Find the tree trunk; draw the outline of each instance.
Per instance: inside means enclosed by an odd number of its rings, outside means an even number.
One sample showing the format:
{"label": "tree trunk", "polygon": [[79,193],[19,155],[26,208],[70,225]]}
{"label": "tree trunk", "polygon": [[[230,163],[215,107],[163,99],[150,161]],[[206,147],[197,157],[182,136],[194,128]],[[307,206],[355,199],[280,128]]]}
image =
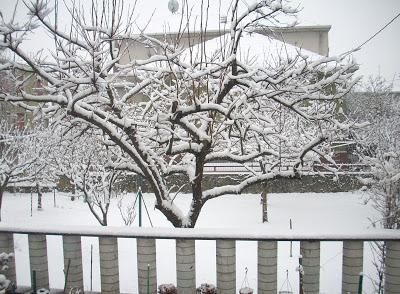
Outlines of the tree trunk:
{"label": "tree trunk", "polygon": [[108,224],[107,216],[107,212],[103,213],[102,212],[103,218],[101,225],[103,226],[107,226]]}
{"label": "tree trunk", "polygon": [[262,221],[264,222],[268,222],[268,189],[267,182],[266,180],[263,184],[263,190],[261,194],[262,213]]}
{"label": "tree trunk", "polygon": [[37,209],[40,210],[42,209],[42,194],[40,190],[40,187],[38,183],[36,183],[37,192],[38,196],[38,201],[37,205],[38,203]]}
{"label": "tree trunk", "polygon": [[8,183],[9,179],[7,176],[4,181],[0,186],[0,223],[2,219],[1,217],[2,207],[3,194]]}

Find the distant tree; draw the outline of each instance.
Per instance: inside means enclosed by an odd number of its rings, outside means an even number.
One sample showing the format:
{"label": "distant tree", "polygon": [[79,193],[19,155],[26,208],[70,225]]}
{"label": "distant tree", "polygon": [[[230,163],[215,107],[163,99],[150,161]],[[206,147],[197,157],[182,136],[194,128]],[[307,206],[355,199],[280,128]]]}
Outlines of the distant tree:
{"label": "distant tree", "polygon": [[369,80],[369,84],[361,92],[350,95],[349,99],[350,113],[355,120],[364,120],[369,124],[364,128],[359,129],[353,134],[356,140],[357,146],[356,152],[361,162],[371,167],[371,176],[363,177],[363,182],[371,187],[371,197],[382,217],[379,221],[384,228],[396,229],[400,229],[400,96],[396,93],[392,92],[392,86],[380,77]]}
{"label": "distant tree", "polygon": [[18,125],[10,125],[2,116],[0,119],[0,221],[1,219],[1,210],[4,190],[9,185],[25,182],[32,183],[40,181],[42,175],[44,176],[43,170],[45,169],[46,165],[43,155],[45,154],[47,149],[46,144],[47,140],[46,135],[41,126],[37,125],[36,127],[20,129]]}
{"label": "distant tree", "polygon": [[[353,135],[356,142],[356,154],[361,162],[371,168],[371,174],[360,179],[369,187],[369,194],[374,206],[380,214],[379,220],[374,220],[373,225],[389,229],[400,229],[400,97],[398,93],[392,92],[392,85],[380,77],[376,78],[371,78],[368,84],[359,92],[351,94],[347,99],[350,114],[354,120],[366,121],[369,124],[364,128],[358,129]],[[378,271],[379,281],[377,288],[378,294],[382,290],[384,273],[384,264],[386,250],[384,243],[376,243],[375,248],[377,253],[375,265]]]}
{"label": "distant tree", "polygon": [[[345,135],[351,125],[337,119],[337,103],[351,88],[354,82],[351,77],[358,66],[345,60],[349,56],[310,58],[299,51],[289,56],[284,45],[279,55],[257,64],[250,52],[240,54],[240,47],[245,35],[256,30],[270,30],[271,26],[282,26],[282,22],[295,16],[297,10],[290,7],[283,1],[257,1],[244,7],[240,0],[234,0],[228,10],[227,34],[219,38],[219,45],[211,50],[206,43],[183,50],[179,43],[183,36],[190,37],[194,21],[187,1],[182,5],[180,30],[173,42],[156,39],[143,33],[131,34],[132,23],[123,23],[132,19],[131,12],[123,8],[122,1],[105,1],[94,3],[90,15],[86,15],[77,6],[71,9],[71,28],[65,32],[55,25],[50,15],[49,1],[35,1],[26,4],[29,9],[28,21],[23,24],[1,20],[0,26],[1,46],[17,56],[2,66],[3,71],[9,72],[14,68],[36,73],[46,84],[46,94],[29,94],[23,91],[16,93],[0,92],[0,98],[30,108],[36,108],[30,102],[34,102],[45,113],[59,121],[73,118],[89,123],[120,149],[117,169],[127,169],[144,177],[157,198],[155,205],[175,227],[194,227],[201,211],[206,202],[222,195],[240,193],[249,186],[276,178],[301,177],[301,168],[323,158],[332,163],[329,141]],[[204,164],[217,161],[240,162],[249,172],[237,185],[217,185],[209,190],[204,187]],[[26,34],[33,32],[38,27],[44,28],[57,41],[51,55],[45,59],[39,54],[29,55],[22,48]],[[192,191],[192,202],[186,214],[177,206],[173,196],[181,189],[173,185],[175,176],[183,177]],[[154,55],[140,60],[132,57],[122,65],[127,55],[127,44],[137,42],[154,51]],[[200,41],[205,39],[209,17],[207,8],[202,6],[200,20],[196,23]],[[254,161],[259,166],[253,169]]]}
{"label": "distant tree", "polygon": [[89,128],[75,128],[66,130],[62,128],[58,127],[57,132],[61,136],[55,135],[52,139],[58,141],[52,155],[53,170],[60,176],[66,176],[80,193],[83,193],[84,200],[92,214],[102,226],[108,226],[108,215],[111,199],[118,196],[120,189],[119,182],[124,179],[124,172],[109,166],[110,162],[114,162],[114,157],[117,155],[112,152],[114,148],[101,141],[102,136],[93,134],[97,131]]}

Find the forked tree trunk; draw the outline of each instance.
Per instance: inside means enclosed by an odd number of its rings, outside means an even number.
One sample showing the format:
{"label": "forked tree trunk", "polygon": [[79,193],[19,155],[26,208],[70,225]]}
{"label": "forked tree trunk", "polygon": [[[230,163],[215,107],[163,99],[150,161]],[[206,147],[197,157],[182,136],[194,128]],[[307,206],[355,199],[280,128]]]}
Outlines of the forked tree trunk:
{"label": "forked tree trunk", "polygon": [[102,212],[103,219],[102,220],[102,224],[100,225],[104,226],[107,226],[108,224],[107,216],[107,212],[103,213]]}

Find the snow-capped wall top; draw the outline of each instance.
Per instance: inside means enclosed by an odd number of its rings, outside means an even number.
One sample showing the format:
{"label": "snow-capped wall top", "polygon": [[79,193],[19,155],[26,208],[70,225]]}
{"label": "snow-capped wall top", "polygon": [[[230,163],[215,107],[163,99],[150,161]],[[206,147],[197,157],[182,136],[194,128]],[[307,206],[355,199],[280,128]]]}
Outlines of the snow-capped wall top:
{"label": "snow-capped wall top", "polygon": [[[276,65],[283,61],[292,60],[299,55],[303,58],[308,58],[309,60],[313,60],[324,57],[320,55],[304,49],[289,44],[258,33],[245,33],[240,39],[236,56],[238,60],[248,65],[256,66],[271,65]],[[229,55],[232,43],[230,34],[224,34],[224,35],[190,47],[184,53],[189,60],[190,55],[192,55],[192,62],[196,63],[201,61],[216,62],[225,56]]]}
{"label": "snow-capped wall top", "polygon": [[321,241],[324,240],[330,241],[357,240],[371,241],[376,240],[400,240],[400,230],[374,229],[361,231],[347,230],[330,231],[312,230],[281,230],[272,230],[262,225],[250,228],[234,228],[230,229],[226,228],[213,229],[167,228],[144,228],[101,226],[43,226],[15,225],[0,223],[0,232],[7,232],[27,234],[68,235],[93,236],[108,236],[124,238],[145,238],[168,239],[187,239],[210,240],[222,239],[239,240],[311,240]]}

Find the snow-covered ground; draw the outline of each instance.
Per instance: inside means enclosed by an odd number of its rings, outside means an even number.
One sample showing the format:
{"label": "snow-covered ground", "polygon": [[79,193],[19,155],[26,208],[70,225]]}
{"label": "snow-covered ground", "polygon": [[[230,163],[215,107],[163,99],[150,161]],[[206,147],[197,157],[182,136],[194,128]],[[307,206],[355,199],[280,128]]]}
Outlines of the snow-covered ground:
{"label": "snow-covered ground", "polygon": [[[207,228],[234,228],[249,229],[262,227],[266,231],[287,228],[291,218],[294,228],[310,231],[350,230],[356,232],[370,227],[370,219],[378,216],[370,204],[365,205],[366,196],[360,192],[350,192],[346,193],[327,193],[321,194],[313,193],[269,194],[270,222],[262,224],[260,196],[252,194],[221,197],[208,202],[203,209],[196,227]],[[98,225],[81,198],[72,202],[67,194],[57,193],[55,206],[52,192],[43,195],[43,210],[39,211],[35,208],[31,217],[31,194],[5,194],[2,212],[2,222],[14,225],[30,223],[37,226],[46,225]],[[340,293],[342,255],[341,242],[321,242],[321,293]],[[136,244],[135,239],[119,239],[120,286],[122,292],[137,293]],[[288,269],[290,284],[295,292],[298,287],[298,274],[295,269],[298,263],[299,247],[298,242],[293,242],[293,257],[290,257],[290,242],[279,242],[278,261],[278,289],[286,290],[285,280]],[[216,283],[215,241],[196,241],[196,284],[207,282]],[[246,241],[237,241],[237,288],[239,289],[243,282],[246,268],[248,268],[248,280],[251,287],[257,290],[256,253],[256,242]],[[175,249],[174,240],[157,240],[157,274],[159,283],[176,283],[175,263]],[[62,242],[59,236],[49,236],[47,240],[48,245],[50,281],[51,287],[62,288],[64,283],[63,272]],[[82,242],[85,288],[90,289],[90,249],[93,244],[94,267],[93,278],[93,290],[100,290],[98,250],[97,238],[84,237]],[[17,235],[15,239],[17,272],[19,285],[30,285],[26,235]],[[159,212],[153,209],[154,198],[153,194],[144,194],[144,198],[149,210],[150,216],[154,226],[167,227],[171,226]],[[109,215],[109,226],[123,226],[117,206],[117,202],[114,198]],[[365,243],[364,264],[364,273],[368,276],[373,275],[373,268],[370,262],[371,256],[369,243]],[[185,195],[181,195],[175,201],[181,207],[188,207],[191,199]],[[364,277],[364,293],[373,293],[370,277]],[[150,225],[143,206],[143,227]],[[134,201],[135,194],[129,194],[130,200]],[[37,202],[34,194],[33,203]],[[133,225],[137,226],[138,220]]]}

